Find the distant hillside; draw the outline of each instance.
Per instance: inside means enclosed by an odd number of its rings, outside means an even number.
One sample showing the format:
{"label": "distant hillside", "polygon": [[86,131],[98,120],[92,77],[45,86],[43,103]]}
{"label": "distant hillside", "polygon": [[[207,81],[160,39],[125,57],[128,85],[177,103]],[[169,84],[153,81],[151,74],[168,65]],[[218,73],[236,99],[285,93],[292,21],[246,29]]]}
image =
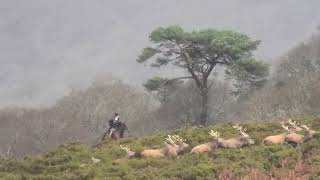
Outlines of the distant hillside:
{"label": "distant hillside", "polygon": [[270,79],[264,87],[249,95],[247,100],[235,105],[235,108],[228,112],[227,114],[233,114],[237,115],[228,119],[247,119],[264,120],[275,119],[278,117],[289,116],[320,115],[320,86],[319,82],[320,78],[320,33],[318,32],[311,37],[300,43],[285,54],[278,60],[278,64],[274,66],[274,71],[271,75]]}
{"label": "distant hillside", "polygon": [[[248,134],[252,135],[256,142],[256,144],[252,146],[240,149],[218,149],[212,158],[206,154],[194,155],[187,153],[178,157],[177,159],[143,159],[139,158],[127,159],[124,158],[126,153],[118,147],[120,144],[128,146],[134,151],[140,151],[145,148],[162,146],[166,134],[161,134],[138,138],[126,138],[118,142],[109,139],[95,147],[91,147],[80,143],[69,143],[38,156],[27,156],[22,159],[0,159],[0,179],[7,179],[109,179],[126,179],[130,180],[137,179],[237,179],[270,179],[272,175],[276,179],[320,179],[320,136],[318,135],[313,139],[295,148],[290,144],[266,146],[260,144],[262,139],[267,136],[283,132],[278,122],[253,122],[241,124],[247,128]],[[187,143],[189,143],[191,148],[198,144],[207,142],[211,140],[208,130],[213,129],[219,131],[222,137],[227,138],[239,135],[232,127],[230,123],[202,128],[192,128],[180,129],[173,132],[187,139]],[[318,131],[320,130],[320,118],[306,118],[298,121],[300,121]],[[92,157],[102,160],[98,163],[93,163]]]}
{"label": "distant hillside", "polygon": [[[155,108],[154,101],[144,93],[117,80],[106,80],[93,83],[88,89],[84,90],[73,91],[68,95],[60,99],[55,106],[49,108],[41,109],[9,108],[0,110],[0,152],[7,152],[10,146],[10,153],[15,156],[20,157],[29,154],[33,154],[40,153],[64,143],[68,141],[80,141],[84,143],[90,143],[95,142],[98,137],[106,131],[107,122],[114,112],[119,112],[122,121],[126,122],[130,129],[131,134],[135,135],[153,131],[150,127],[152,123],[150,116],[150,112]],[[144,129],[140,128],[142,123]]]}

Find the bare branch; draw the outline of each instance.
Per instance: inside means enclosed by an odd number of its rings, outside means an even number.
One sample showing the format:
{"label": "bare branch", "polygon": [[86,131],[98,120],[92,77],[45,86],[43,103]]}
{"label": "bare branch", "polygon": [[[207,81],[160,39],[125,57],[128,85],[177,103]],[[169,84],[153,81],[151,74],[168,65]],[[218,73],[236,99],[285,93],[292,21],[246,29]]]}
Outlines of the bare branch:
{"label": "bare branch", "polygon": [[187,77],[180,77],[172,79],[165,81],[164,85],[166,85],[175,81],[182,79],[191,79],[194,77],[189,77],[191,76]]}

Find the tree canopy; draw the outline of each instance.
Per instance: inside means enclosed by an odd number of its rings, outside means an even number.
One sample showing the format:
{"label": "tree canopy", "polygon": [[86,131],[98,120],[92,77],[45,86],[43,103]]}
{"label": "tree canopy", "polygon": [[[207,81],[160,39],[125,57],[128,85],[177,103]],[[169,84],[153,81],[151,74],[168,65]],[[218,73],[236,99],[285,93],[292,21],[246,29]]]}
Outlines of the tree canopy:
{"label": "tree canopy", "polygon": [[190,76],[186,77],[179,77],[174,79],[183,79],[188,78],[193,79],[198,88],[199,88],[203,103],[202,106],[203,111],[201,114],[202,123],[206,123],[207,113],[206,111],[208,91],[210,85],[208,80],[215,67],[220,66],[227,68],[226,73],[229,77],[234,78],[243,82],[257,82],[259,81],[268,75],[268,67],[263,63],[253,59],[252,51],[256,50],[260,42],[258,41],[251,40],[247,35],[231,31],[222,31],[211,29],[200,30],[188,32],[184,31],[179,25],[174,25],[167,27],[160,27],[156,29],[150,34],[149,38],[153,45],[143,49],[141,54],[138,57],[137,62],[142,63],[152,59],[151,67],[162,67],[170,64],[180,68],[186,69]]}

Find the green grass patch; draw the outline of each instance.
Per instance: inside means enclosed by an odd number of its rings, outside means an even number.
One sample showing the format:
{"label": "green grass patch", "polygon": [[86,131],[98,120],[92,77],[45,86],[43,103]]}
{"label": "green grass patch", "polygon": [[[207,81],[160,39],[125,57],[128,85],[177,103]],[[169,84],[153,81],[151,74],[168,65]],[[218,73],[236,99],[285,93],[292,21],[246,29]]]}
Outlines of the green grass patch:
{"label": "green grass patch", "polygon": [[[273,167],[281,167],[283,161],[286,161],[286,168],[293,169],[296,163],[300,158],[312,166],[311,178],[315,179],[320,177],[320,139],[319,135],[315,138],[295,148],[288,144],[264,146],[260,144],[263,138],[267,136],[283,132],[281,126],[276,122],[268,122],[260,123],[259,122],[241,124],[247,128],[247,132],[254,138],[256,144],[252,146],[239,149],[218,149],[213,157],[206,154],[199,154],[195,155],[188,152],[175,159],[170,158],[156,159],[144,159],[140,158],[124,159],[126,153],[120,149],[120,144],[130,147],[131,150],[139,152],[146,148],[161,148],[166,134],[158,134],[151,136],[136,138],[132,137],[118,141],[114,141],[107,139],[96,147],[91,147],[87,145],[79,143],[69,143],[62,145],[55,149],[47,152],[41,155],[33,156],[27,156],[22,159],[0,159],[0,179],[126,179],[130,180],[139,179],[213,179],[218,177],[218,174],[225,170],[230,170],[237,176],[244,176],[251,169],[258,169],[264,172],[268,171]],[[238,136],[238,132],[230,126],[234,124],[226,123],[202,128],[180,129],[173,132],[185,138],[190,145],[190,149],[196,145],[210,141],[213,138],[207,133],[211,129],[219,131],[222,138],[228,138]],[[320,119],[307,118],[300,120],[316,130],[320,131]],[[99,158],[101,162],[94,164],[91,158]]]}

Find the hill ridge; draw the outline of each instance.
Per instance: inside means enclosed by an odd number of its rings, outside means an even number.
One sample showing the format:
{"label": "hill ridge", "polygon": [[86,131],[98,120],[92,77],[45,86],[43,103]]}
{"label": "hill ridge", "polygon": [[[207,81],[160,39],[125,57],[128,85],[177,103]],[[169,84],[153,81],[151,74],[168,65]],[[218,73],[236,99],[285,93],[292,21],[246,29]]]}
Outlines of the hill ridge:
{"label": "hill ridge", "polygon": [[[57,148],[40,155],[34,156],[27,156],[22,159],[16,159],[12,158],[0,160],[0,178],[3,179],[242,179],[271,178],[272,175],[279,179],[293,177],[299,178],[320,179],[320,139],[319,135],[307,142],[295,148],[290,144],[265,146],[260,144],[264,137],[282,132],[281,125],[277,122],[253,122],[241,124],[247,128],[247,132],[255,139],[255,145],[239,149],[218,149],[213,157],[206,154],[199,154],[195,155],[187,153],[176,158],[148,159],[139,158],[125,159],[125,151],[121,150],[120,145],[125,145],[129,147],[134,151],[140,151],[145,148],[153,148],[162,147],[164,137],[168,134],[158,134],[150,136],[140,137],[131,137],[116,141],[107,140],[94,147],[77,142],[72,142],[61,145]],[[234,137],[237,135],[237,131],[231,127],[232,123],[225,123],[201,128],[178,129],[171,133],[178,134],[190,143],[190,148],[196,145],[210,141],[210,136],[207,132],[211,129],[219,131],[224,138]],[[298,120],[317,130],[320,131],[320,119],[311,117]],[[99,159],[101,162],[93,162],[92,158]]]}

